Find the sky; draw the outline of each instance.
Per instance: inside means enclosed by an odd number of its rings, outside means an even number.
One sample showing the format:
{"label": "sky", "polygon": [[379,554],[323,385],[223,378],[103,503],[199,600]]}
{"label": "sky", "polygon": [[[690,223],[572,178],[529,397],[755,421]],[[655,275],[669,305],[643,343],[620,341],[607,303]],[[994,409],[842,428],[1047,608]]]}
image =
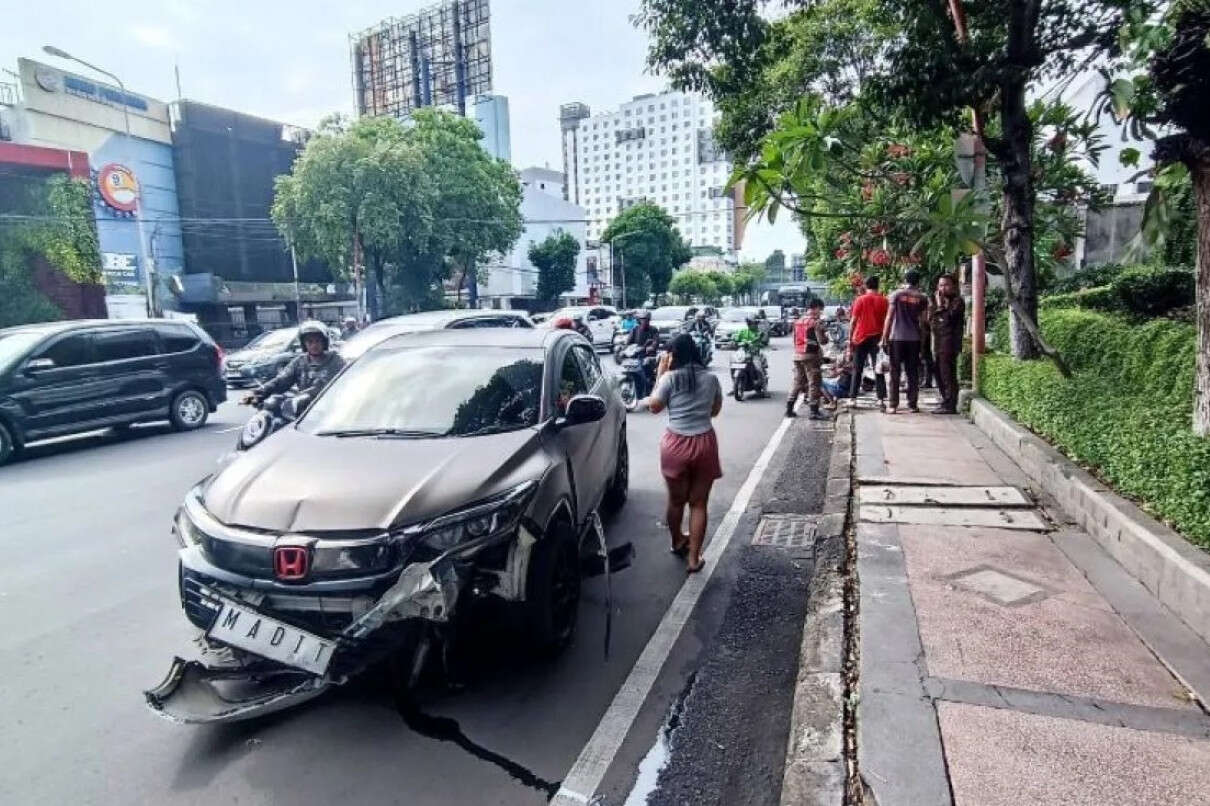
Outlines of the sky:
{"label": "sky", "polygon": [[[404,16],[432,3],[425,0],[342,2],[307,0],[157,0],[128,0],[99,9],[95,0],[43,0],[9,5],[0,32],[0,68],[15,70],[17,57],[31,58],[85,74],[86,70],[41,53],[48,43],[118,75],[130,90],[167,101],[178,97],[173,67],[179,67],[182,97],[309,128],[330,112],[354,112],[348,36],[392,16]],[[647,34],[632,24],[639,0],[491,0],[494,92],[509,96],[513,164],[518,168],[539,164],[561,169],[558,106],[566,101],[583,101],[596,112],[614,108],[638,93],[662,91],[668,83],[645,68]],[[790,253],[803,251],[803,239],[788,217],[774,226],[750,224],[741,256],[761,260],[775,247]],[[0,72],[0,82],[12,78]]]}

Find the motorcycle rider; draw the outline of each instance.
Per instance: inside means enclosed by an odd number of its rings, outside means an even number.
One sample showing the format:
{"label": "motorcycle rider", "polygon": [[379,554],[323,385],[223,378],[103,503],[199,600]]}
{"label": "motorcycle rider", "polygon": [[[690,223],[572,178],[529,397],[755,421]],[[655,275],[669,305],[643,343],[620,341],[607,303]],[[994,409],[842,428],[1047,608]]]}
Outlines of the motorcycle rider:
{"label": "motorcycle rider", "polygon": [[743,350],[757,365],[762,375],[767,378],[768,370],[767,359],[763,352],[763,348],[769,345],[769,335],[760,329],[758,319],[753,316],[748,316],[745,321],[746,327],[735,333],[734,338],[737,347]]}
{"label": "motorcycle rider", "polygon": [[694,315],[694,319],[687,329],[690,335],[699,334],[711,339],[713,338],[713,329],[706,317],[704,309],[698,309]]}
{"label": "motorcycle rider", "polygon": [[343,319],[341,339],[347,339],[358,332],[357,319],[351,315]]}
{"label": "motorcycle rider", "polygon": [[298,337],[304,353],[295,358],[274,378],[258,387],[243,399],[243,403],[258,404],[270,395],[283,393],[295,388],[298,395],[316,395],[345,365],[343,358],[330,349],[330,340],[326,326],[321,321],[307,320],[299,326]]}
{"label": "motorcycle rider", "polygon": [[643,309],[638,312],[638,324],[630,331],[627,344],[648,347],[652,343],[659,344],[659,330],[651,325],[651,310]]}

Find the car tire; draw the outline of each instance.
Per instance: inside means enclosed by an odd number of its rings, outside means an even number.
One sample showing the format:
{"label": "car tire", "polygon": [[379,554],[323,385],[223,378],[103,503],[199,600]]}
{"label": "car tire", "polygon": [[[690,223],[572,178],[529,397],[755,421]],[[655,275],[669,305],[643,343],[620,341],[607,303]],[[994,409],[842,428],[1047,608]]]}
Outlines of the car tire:
{"label": "car tire", "polygon": [[540,654],[556,654],[570,644],[576,631],[580,593],[580,566],[574,540],[564,533],[551,533],[535,545],[530,560],[526,593],[525,632],[531,647]]}
{"label": "car tire", "polygon": [[4,464],[14,457],[19,451],[19,446],[15,438],[13,431],[2,421],[0,421],[0,465]]}
{"label": "car tire", "polygon": [[209,403],[204,394],[194,389],[188,389],[177,394],[171,401],[169,415],[173,428],[179,431],[189,431],[198,429],[206,423],[209,415]]}
{"label": "car tire", "polygon": [[628,441],[625,429],[623,429],[620,437],[617,458],[612,476],[609,485],[606,490],[603,502],[605,510],[611,513],[619,511],[624,505],[627,499],[629,483],[629,463]]}
{"label": "car tire", "polygon": [[625,409],[629,412],[636,411],[638,404],[638,397],[633,378],[626,376],[619,381],[618,390]]}

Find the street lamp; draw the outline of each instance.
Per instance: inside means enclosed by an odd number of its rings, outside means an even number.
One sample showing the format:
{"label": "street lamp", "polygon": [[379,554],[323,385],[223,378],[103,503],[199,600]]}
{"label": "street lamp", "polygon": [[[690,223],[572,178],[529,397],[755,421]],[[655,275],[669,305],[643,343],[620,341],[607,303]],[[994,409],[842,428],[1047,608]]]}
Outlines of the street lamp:
{"label": "street lamp", "polygon": [[[156,314],[154,287],[152,280],[152,268],[147,261],[146,242],[142,212],[142,177],[138,181],[138,190],[135,200],[135,217],[137,232],[139,260],[143,268],[147,299],[147,315],[153,318]],[[51,45],[44,45],[43,50],[48,55],[75,62],[113,80],[122,92],[123,98],[121,104],[124,118],[126,153],[125,158],[128,163],[132,162],[133,137],[131,133],[128,107],[125,101],[126,90],[124,84],[116,75],[68,53],[61,49]]]}

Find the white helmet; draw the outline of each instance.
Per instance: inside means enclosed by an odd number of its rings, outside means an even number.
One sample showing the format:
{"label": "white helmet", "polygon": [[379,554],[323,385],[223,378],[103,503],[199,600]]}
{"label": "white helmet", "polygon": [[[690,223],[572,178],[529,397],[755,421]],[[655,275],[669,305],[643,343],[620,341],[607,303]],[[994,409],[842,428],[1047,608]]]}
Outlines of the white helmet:
{"label": "white helmet", "polygon": [[330,345],[330,337],[327,328],[322,322],[315,320],[306,320],[300,324],[298,331],[298,337],[300,345],[305,349],[305,337],[309,335],[317,335],[321,337],[323,341],[325,351],[329,349]]}

